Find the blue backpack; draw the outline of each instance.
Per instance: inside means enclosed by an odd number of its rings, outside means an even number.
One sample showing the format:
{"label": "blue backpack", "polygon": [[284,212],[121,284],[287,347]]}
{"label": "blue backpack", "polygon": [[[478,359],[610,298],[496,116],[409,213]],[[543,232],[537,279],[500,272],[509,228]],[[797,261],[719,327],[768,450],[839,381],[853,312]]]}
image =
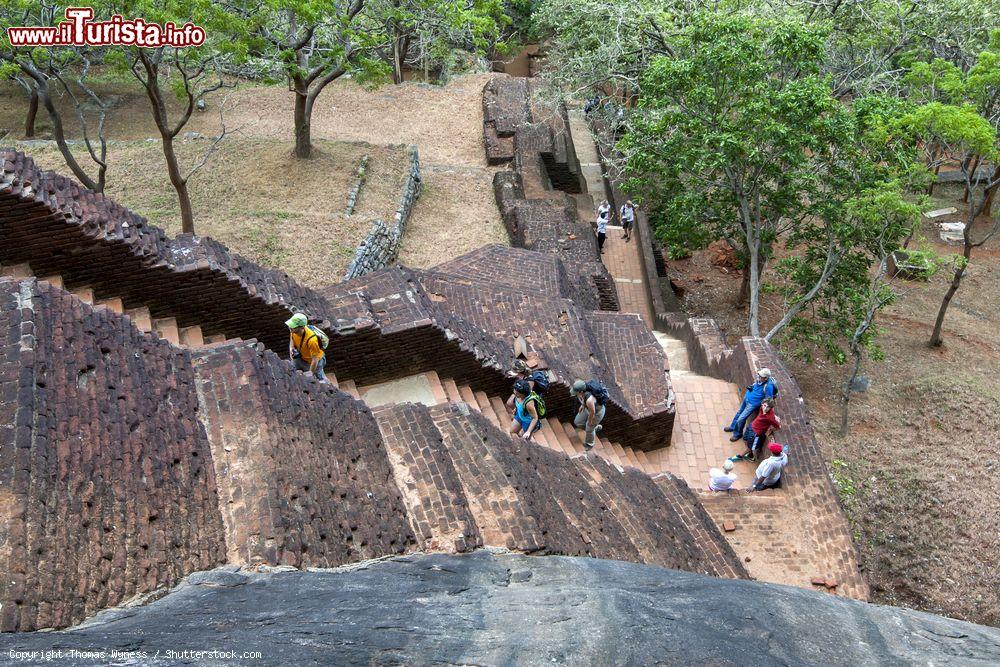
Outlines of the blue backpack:
{"label": "blue backpack", "polygon": [[606,388],[599,382],[593,379],[586,382],[586,391],[593,396],[598,404],[605,405],[609,399],[609,394]]}
{"label": "blue backpack", "polygon": [[547,375],[544,371],[539,370],[531,373],[531,374],[527,379],[534,383],[534,391],[539,394],[547,392],[549,385],[549,379]]}

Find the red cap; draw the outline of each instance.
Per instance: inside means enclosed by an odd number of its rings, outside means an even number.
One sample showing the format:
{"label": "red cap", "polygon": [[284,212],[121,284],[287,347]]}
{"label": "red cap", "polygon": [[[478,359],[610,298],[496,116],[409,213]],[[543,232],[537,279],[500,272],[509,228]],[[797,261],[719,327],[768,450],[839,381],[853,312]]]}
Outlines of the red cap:
{"label": "red cap", "polygon": [[783,450],[782,445],[777,443],[770,443],[769,448],[772,454],[781,454]]}

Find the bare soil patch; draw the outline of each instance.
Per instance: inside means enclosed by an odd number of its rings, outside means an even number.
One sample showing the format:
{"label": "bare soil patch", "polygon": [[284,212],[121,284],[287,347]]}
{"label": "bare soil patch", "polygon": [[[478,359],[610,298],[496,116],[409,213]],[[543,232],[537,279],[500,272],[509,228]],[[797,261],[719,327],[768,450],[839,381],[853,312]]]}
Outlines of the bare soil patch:
{"label": "bare soil patch", "polygon": [[[262,138],[227,137],[189,183],[197,234],[217,239],[238,253],[264,266],[281,269],[308,286],[320,287],[340,280],[360,240],[367,234],[374,219],[392,220],[405,179],[405,149],[353,142],[317,141],[315,155],[309,162],[293,159],[291,142]],[[174,235],[181,233],[177,197],[168,179],[160,144],[155,141],[114,142],[109,148],[109,168],[106,194]],[[53,144],[24,146],[40,166],[67,173],[61,156]],[[190,139],[176,145],[183,169],[197,164],[212,142],[207,139]],[[366,179],[353,215],[344,214],[359,161],[365,153],[370,156]]]}
{"label": "bare soil patch", "polygon": [[[1000,238],[975,252],[968,273],[946,316],[943,347],[932,351],[926,344],[952,272],[944,271],[927,283],[906,283],[907,293],[882,315],[884,361],[868,363],[863,372],[873,380],[870,390],[852,399],[852,434],[839,438],[840,404],[837,393],[848,370],[818,358],[810,362],[785,355],[804,391],[819,441],[828,454],[832,473],[853,528],[856,545],[876,602],[910,607],[1000,627],[1000,589],[993,574],[1000,546],[1000,456],[996,444],[1000,416]],[[670,277],[679,277],[687,291],[683,300],[689,314],[716,318],[732,340],[746,331],[746,314],[732,306],[740,284],[740,274],[713,265],[713,250],[705,250],[686,260],[669,262]],[[958,253],[961,248],[940,242],[934,223],[922,222],[923,243],[943,253]],[[962,206],[957,188],[942,188],[933,207]],[[780,304],[770,300],[763,305],[765,323],[774,322]]]}

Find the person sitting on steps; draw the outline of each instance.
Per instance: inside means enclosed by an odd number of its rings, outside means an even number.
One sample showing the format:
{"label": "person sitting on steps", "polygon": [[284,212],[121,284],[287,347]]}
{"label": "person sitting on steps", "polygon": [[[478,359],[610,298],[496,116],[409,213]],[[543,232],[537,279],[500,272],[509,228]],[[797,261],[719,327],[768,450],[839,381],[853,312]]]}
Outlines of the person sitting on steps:
{"label": "person sitting on steps", "polygon": [[519,436],[526,440],[530,440],[532,435],[541,427],[539,410],[541,398],[531,389],[528,380],[520,379],[513,383],[513,409],[511,409],[511,400],[507,404],[508,412],[514,417],[509,428],[510,434]]}
{"label": "person sitting on steps", "polygon": [[308,318],[303,313],[295,313],[285,324],[290,329],[289,357],[297,370],[310,373],[322,383],[328,383],[324,371],[326,360],[324,349],[329,339],[321,330],[308,324]]}
{"label": "person sitting on steps", "polygon": [[756,381],[747,387],[745,395],[730,425],[722,430],[733,433],[730,439],[733,443],[742,437],[746,421],[758,409],[765,398],[775,398],[777,394],[777,387],[772,378],[770,368],[761,368],[758,372]]}
{"label": "person sitting on steps", "polygon": [[570,395],[578,399],[579,405],[574,421],[576,429],[584,431],[584,446],[588,451],[594,446],[597,432],[602,428],[601,423],[605,415],[608,393],[605,387],[598,381],[593,379],[588,381],[577,379],[570,388]]}
{"label": "person sitting on steps", "polygon": [[707,488],[711,491],[719,492],[731,490],[737,478],[733,472],[734,464],[731,460],[724,461],[722,469],[714,468],[710,469],[710,480]]}
{"label": "person sitting on steps", "polygon": [[777,443],[771,443],[768,447],[771,453],[770,457],[761,462],[757,469],[751,486],[747,489],[748,493],[767,489],[780,488],[782,484],[782,474],[788,462],[788,447]]}
{"label": "person sitting on steps", "polygon": [[755,461],[763,454],[763,449],[773,432],[780,429],[780,420],[775,411],[775,399],[767,398],[762,403],[758,415],[753,419],[744,436],[748,449],[741,457],[746,460]]}

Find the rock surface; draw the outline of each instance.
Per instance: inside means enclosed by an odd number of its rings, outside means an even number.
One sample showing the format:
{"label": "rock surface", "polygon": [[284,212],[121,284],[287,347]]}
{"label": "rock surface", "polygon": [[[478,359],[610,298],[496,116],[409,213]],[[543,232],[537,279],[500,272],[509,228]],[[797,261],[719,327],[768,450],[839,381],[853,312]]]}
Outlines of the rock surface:
{"label": "rock surface", "polygon": [[[0,654],[20,664],[44,664],[43,651],[64,651],[58,664],[466,664],[489,665],[585,664],[842,665],[921,664],[997,664],[1000,660],[1000,630],[907,610],[870,605],[805,590],[746,581],[726,580],[616,561],[562,557],[536,557],[480,551],[467,556],[413,555],[329,570],[274,573],[232,572],[231,568],[191,577],[165,597],[144,607],[108,610],[73,630],[1,636]],[[258,660],[228,659],[228,652],[261,652]],[[114,655],[110,652],[147,652],[147,657]],[[177,655],[183,651],[214,651],[223,654]],[[81,652],[107,651],[102,659]]]}

